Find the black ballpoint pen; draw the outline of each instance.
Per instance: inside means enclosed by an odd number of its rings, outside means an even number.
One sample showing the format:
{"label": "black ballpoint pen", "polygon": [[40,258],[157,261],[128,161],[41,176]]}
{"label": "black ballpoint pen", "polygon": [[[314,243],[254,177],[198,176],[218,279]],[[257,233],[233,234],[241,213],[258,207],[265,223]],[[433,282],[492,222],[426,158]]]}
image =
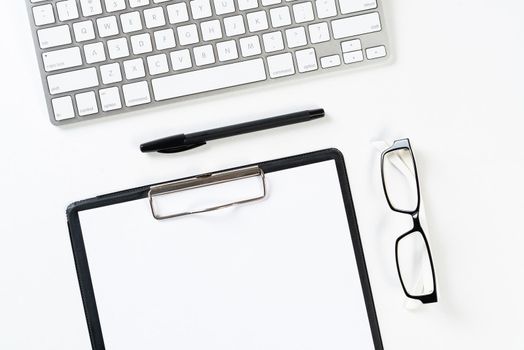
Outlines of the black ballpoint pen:
{"label": "black ballpoint pen", "polygon": [[289,125],[324,117],[325,113],[323,109],[314,109],[264,119],[203,131],[187,134],[180,134],[156,140],[142,144],[140,148],[142,152],[177,153],[204,145],[208,141],[248,133]]}

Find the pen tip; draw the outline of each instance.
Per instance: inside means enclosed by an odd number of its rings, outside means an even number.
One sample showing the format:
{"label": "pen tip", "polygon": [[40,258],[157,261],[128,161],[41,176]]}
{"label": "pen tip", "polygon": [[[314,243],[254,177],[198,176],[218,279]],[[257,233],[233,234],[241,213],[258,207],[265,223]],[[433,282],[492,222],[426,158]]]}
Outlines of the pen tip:
{"label": "pen tip", "polygon": [[325,112],[324,109],[320,108],[318,109],[314,109],[309,111],[309,114],[312,120],[313,119],[320,118],[325,116]]}

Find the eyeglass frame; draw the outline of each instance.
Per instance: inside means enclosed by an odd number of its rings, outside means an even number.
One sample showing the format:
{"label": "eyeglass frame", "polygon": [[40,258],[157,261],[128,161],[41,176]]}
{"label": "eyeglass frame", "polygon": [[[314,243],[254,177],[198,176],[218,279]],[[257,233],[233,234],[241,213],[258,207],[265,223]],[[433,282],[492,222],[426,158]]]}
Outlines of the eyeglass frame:
{"label": "eyeglass frame", "polygon": [[[430,247],[425,233],[420,222],[420,205],[421,201],[419,179],[415,159],[409,139],[407,138],[394,141],[392,145],[383,151],[381,155],[381,179],[386,199],[391,210],[401,213],[410,215],[413,220],[413,227],[408,231],[397,238],[395,244],[395,255],[397,272],[400,280],[403,291],[408,298],[419,300],[424,304],[434,303],[438,301],[436,280],[433,260]],[[432,275],[433,287],[433,291],[429,294],[417,296],[418,295],[411,295],[406,288],[401,274],[398,256],[398,245],[401,239],[416,232],[420,233],[423,238],[428,254]],[[400,150],[408,150],[413,161],[414,173],[417,191],[417,203],[416,208],[412,211],[399,209],[394,206],[393,205],[389,197],[384,176],[384,166],[385,156],[389,153]]]}

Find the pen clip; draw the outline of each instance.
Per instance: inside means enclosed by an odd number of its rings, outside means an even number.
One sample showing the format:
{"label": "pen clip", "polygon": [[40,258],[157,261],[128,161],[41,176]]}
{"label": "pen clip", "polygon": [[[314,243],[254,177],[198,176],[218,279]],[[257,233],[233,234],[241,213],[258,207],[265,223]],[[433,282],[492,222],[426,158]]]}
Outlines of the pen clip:
{"label": "pen clip", "polygon": [[166,154],[177,153],[181,152],[195,148],[202,146],[206,144],[206,141],[202,141],[200,142],[189,144],[184,144],[176,146],[170,148],[160,149],[156,152]]}

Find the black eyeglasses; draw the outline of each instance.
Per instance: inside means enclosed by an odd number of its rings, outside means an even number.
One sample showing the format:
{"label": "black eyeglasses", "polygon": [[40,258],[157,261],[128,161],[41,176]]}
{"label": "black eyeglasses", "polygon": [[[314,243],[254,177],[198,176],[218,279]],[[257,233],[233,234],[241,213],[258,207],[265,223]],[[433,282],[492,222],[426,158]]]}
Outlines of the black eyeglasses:
{"label": "black eyeglasses", "polygon": [[381,158],[381,166],[382,182],[387,202],[393,211],[410,215],[413,219],[413,228],[397,238],[395,246],[396,266],[403,290],[407,297],[418,300],[425,304],[437,302],[436,281],[434,267],[431,253],[427,238],[421,225],[419,213],[420,209],[420,189],[416,165],[409,139],[402,139],[394,142],[392,146],[383,151]]}

